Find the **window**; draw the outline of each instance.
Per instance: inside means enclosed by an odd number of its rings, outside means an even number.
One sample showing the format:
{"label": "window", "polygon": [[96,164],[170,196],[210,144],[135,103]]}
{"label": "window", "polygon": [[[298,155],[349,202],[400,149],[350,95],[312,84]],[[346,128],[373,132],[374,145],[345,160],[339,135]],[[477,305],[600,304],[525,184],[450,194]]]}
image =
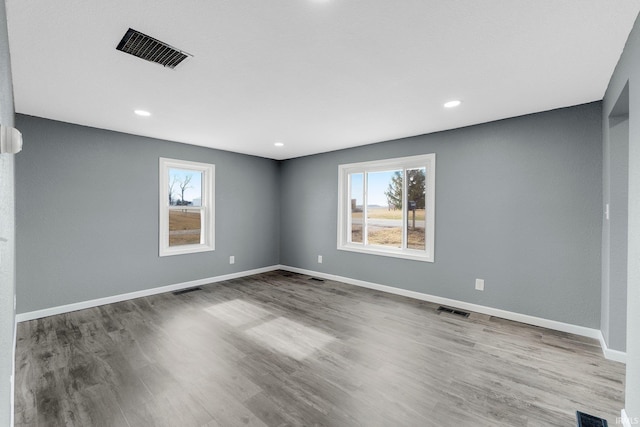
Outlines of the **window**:
{"label": "window", "polygon": [[338,242],[338,249],[432,262],[434,261],[435,195],[435,153],[417,156],[343,165],[339,165]]}
{"label": "window", "polygon": [[165,256],[210,251],[214,251],[214,179],[215,165],[164,158],[160,158],[159,195],[160,202],[159,207],[159,256]]}

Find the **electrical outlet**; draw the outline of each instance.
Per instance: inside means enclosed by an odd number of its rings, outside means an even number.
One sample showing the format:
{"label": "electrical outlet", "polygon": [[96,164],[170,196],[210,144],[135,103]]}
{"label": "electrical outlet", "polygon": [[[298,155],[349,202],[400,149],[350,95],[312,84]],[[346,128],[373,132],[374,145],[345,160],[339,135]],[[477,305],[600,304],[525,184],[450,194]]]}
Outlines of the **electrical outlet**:
{"label": "electrical outlet", "polygon": [[475,284],[475,289],[480,291],[484,291],[484,279],[476,279]]}
{"label": "electrical outlet", "polygon": [[322,255],[318,255],[318,263],[321,264],[323,263],[323,259]]}
{"label": "electrical outlet", "polygon": [[234,257],[233,255],[229,257],[229,262],[230,264],[234,264],[235,262],[235,255]]}

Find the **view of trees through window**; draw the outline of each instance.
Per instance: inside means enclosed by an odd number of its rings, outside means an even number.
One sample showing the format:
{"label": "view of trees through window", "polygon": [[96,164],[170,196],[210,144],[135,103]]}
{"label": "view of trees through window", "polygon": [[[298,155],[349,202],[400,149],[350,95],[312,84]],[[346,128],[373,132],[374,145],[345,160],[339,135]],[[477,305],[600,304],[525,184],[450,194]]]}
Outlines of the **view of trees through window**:
{"label": "view of trees through window", "polygon": [[168,191],[169,205],[169,246],[175,246],[193,244],[200,244],[202,237],[202,173],[197,171],[177,169],[169,169]]}
{"label": "view of trees through window", "polygon": [[[350,212],[351,234],[350,239],[351,243],[363,243],[398,248],[402,248],[403,232],[407,249],[425,250],[425,227],[426,219],[425,206],[426,168],[383,171],[349,174],[351,207]],[[365,242],[362,234],[366,223],[367,237]],[[406,223],[403,227],[403,213],[406,209]],[[367,206],[364,208],[365,194]],[[407,206],[402,206],[405,199]]]}

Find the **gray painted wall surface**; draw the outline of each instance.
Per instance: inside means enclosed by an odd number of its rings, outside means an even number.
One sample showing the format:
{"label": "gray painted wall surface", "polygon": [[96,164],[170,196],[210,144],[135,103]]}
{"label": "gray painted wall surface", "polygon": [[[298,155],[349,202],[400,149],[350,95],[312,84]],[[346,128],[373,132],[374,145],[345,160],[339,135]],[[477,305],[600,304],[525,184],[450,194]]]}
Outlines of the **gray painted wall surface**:
{"label": "gray painted wall surface", "polygon": [[[279,263],[279,193],[278,164],[272,160],[90,128],[21,115],[16,115],[16,121],[28,143],[16,161],[18,314],[31,311],[273,265]],[[216,167],[216,251],[165,257],[158,257],[158,157],[214,163]],[[229,265],[229,255],[235,255],[236,263]]]}
{"label": "gray painted wall surface", "polygon": [[[10,425],[12,410],[11,404],[12,400],[11,385],[13,370],[14,330],[15,320],[14,299],[16,292],[15,254],[15,198],[14,175],[14,155],[8,154],[0,154],[0,425]],[[14,109],[10,59],[5,6],[4,0],[0,0],[0,123],[7,126],[14,126]]]}
{"label": "gray painted wall surface", "polygon": [[[15,316],[14,303],[16,281],[15,272],[15,205],[14,182],[14,155],[8,154],[0,154],[0,425],[7,426],[11,424],[12,399],[10,378],[13,374],[13,352]],[[5,4],[4,0],[0,0],[0,125],[14,126],[14,106]]]}
{"label": "gray painted wall surface", "polygon": [[[333,274],[593,328],[600,328],[600,310],[602,165],[601,103],[584,105],[444,132],[284,161],[282,167],[281,264]],[[421,154],[436,153],[436,197],[435,264],[340,251],[336,249],[338,164]],[[474,291],[474,278],[485,278],[485,292]],[[318,254],[323,255],[323,264],[316,263]]]}
{"label": "gray painted wall surface", "polygon": [[640,419],[640,237],[640,121],[638,117],[640,113],[640,22],[637,20],[627,42],[626,46],[612,77],[603,100],[603,124],[605,131],[609,128],[608,118],[615,106],[617,100],[625,85],[629,82],[629,179],[628,184],[629,196],[628,200],[627,305],[627,337],[626,344],[627,356],[626,373],[625,408],[628,415],[633,418]]}

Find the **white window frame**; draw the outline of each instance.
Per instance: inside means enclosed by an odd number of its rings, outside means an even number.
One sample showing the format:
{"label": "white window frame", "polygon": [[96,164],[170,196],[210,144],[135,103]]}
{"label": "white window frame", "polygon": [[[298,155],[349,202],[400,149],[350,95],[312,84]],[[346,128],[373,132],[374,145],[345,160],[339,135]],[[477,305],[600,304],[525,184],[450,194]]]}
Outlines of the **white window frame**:
{"label": "white window frame", "polygon": [[[338,212],[338,242],[337,249],[341,250],[430,262],[434,262],[435,226],[435,153],[422,155],[339,165]],[[425,227],[425,250],[410,249],[406,247],[406,238],[403,237],[402,248],[394,248],[377,245],[367,245],[366,241],[367,191],[367,174],[371,172],[377,172],[393,170],[403,170],[405,175],[407,169],[416,169],[425,167],[425,209],[427,213]],[[350,242],[351,234],[351,188],[350,175],[355,173],[362,173],[364,189],[363,212],[363,243]],[[403,190],[403,236],[406,236],[407,219],[408,215],[406,196],[406,190]],[[403,179],[404,186],[408,180]]]}
{"label": "white window frame", "polygon": [[[161,157],[159,161],[159,257],[211,251],[215,250],[215,200],[214,196],[215,182],[215,164],[202,163]],[[202,173],[202,179],[201,186],[202,192],[201,207],[170,206],[168,198],[169,174],[169,169],[191,170],[198,173]],[[201,243],[175,246],[169,246],[169,210],[201,210]]]}

